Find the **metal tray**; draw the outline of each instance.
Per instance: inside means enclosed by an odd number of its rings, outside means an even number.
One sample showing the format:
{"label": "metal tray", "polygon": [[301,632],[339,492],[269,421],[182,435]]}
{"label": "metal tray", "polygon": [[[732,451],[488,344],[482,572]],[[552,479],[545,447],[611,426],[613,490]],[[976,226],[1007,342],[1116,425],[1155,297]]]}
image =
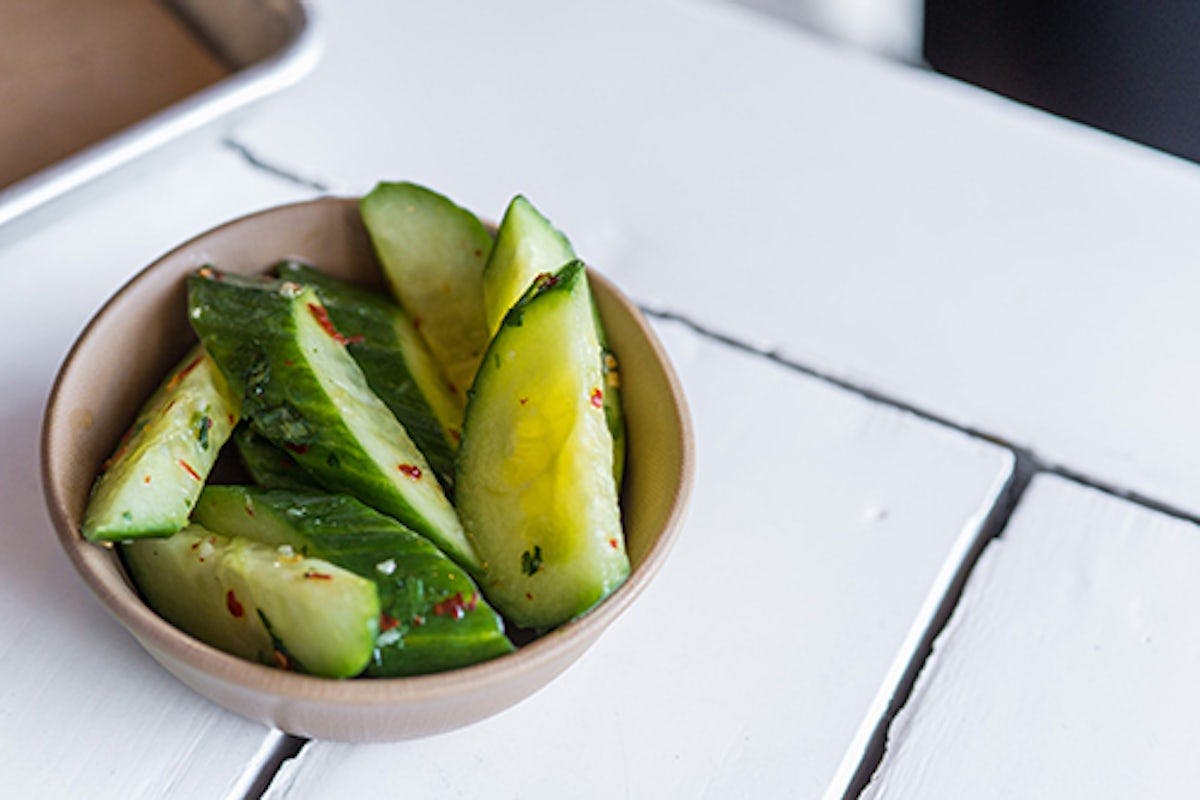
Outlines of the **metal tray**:
{"label": "metal tray", "polygon": [[9,223],[60,198],[94,180],[179,138],[216,131],[217,122],[295,83],[313,68],[320,53],[320,40],[312,11],[300,0],[163,0],[162,4],[230,68],[227,76],[25,178],[0,189],[0,232],[9,233],[13,227]]}

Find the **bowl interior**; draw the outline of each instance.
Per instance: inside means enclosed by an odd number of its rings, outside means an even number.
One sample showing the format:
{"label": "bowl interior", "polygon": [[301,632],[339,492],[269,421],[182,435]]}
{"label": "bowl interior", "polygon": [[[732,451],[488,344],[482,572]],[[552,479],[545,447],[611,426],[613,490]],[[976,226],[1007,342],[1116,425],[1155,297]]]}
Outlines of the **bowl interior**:
{"label": "bowl interior", "polygon": [[603,277],[590,272],[591,285],[612,346],[620,361],[628,438],[627,467],[622,503],[628,550],[634,569],[629,581],[594,611],[502,659],[440,675],[405,678],[338,682],[287,673],[242,661],[195,641],[147,610],[131,587],[113,550],[85,543],[77,532],[95,473],[147,397],[195,339],[187,321],[184,275],[206,263],[237,273],[258,273],[282,258],[297,258],[357,284],[383,289],[383,279],[357,211],[357,200],[328,198],[260,212],[214,229],[171,252],[127,283],[92,320],[64,362],[47,408],[43,438],[43,477],[47,501],[61,542],[82,576],[103,602],[161,661],[183,663],[249,689],[301,696],[316,693],[329,700],[356,703],[453,692],[455,685],[489,683],[569,652],[576,654],[629,604],[661,564],[680,523],[691,481],[692,463],[690,422],[679,385],[656,339],[637,309]]}

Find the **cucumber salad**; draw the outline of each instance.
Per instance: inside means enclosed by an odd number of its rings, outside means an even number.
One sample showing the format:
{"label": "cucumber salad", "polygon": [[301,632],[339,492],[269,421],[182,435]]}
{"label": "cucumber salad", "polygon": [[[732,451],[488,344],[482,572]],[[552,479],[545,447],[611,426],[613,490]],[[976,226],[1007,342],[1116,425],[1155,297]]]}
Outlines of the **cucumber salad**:
{"label": "cucumber salad", "polygon": [[[475,215],[434,191],[411,183],[381,183],[360,202],[361,215],[392,294],[391,298],[322,273],[321,266],[283,260],[259,278],[225,273],[218,263],[202,267],[187,278],[188,318],[199,340],[144,405],[96,479],[81,526],[85,539],[118,544],[129,574],[150,608],[181,630],[228,653],[269,665],[325,677],[396,677],[449,670],[501,656],[521,642],[584,614],[622,584],[630,572],[618,502],[626,451],[618,369],[590,294],[586,272],[566,238],[521,195],[512,200],[494,237]],[[223,449],[236,452],[252,485],[213,485],[207,479]]]}

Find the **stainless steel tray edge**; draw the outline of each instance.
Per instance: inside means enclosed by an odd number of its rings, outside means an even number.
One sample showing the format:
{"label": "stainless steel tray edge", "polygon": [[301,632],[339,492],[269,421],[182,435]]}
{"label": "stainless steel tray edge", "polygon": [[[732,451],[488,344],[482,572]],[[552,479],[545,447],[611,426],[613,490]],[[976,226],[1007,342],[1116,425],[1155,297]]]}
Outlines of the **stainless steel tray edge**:
{"label": "stainless steel tray edge", "polygon": [[259,62],[239,70],[228,77],[31,176],[0,190],[0,228],[23,215],[157,149],[171,141],[199,131],[231,113],[249,106],[292,85],[313,69],[321,54],[322,44],[319,19],[307,3],[297,3],[302,22],[293,38],[282,50]]}

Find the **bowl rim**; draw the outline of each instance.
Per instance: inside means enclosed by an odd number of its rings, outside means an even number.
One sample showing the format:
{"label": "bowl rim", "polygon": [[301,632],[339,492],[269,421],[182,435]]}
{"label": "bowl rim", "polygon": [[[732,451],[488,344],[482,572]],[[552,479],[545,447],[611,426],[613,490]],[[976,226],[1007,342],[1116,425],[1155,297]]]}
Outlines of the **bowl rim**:
{"label": "bowl rim", "polygon": [[676,486],[661,533],[625,582],[592,610],[504,656],[444,672],[404,677],[357,679],[332,679],[282,670],[233,656],[188,635],[153,612],[124,580],[124,591],[106,585],[92,562],[100,545],[86,541],[71,525],[66,504],[54,476],[51,421],[68,411],[60,406],[62,385],[83,346],[118,303],[162,264],[202,239],[257,218],[320,205],[358,203],[355,197],[323,196],[314,199],[278,205],[246,214],[207,229],[163,254],[123,283],[88,320],[59,367],[45,408],[40,439],[40,474],[46,503],[58,539],[77,572],[106,609],[157,657],[155,650],[218,679],[249,690],[284,697],[355,706],[375,706],[393,702],[435,699],[485,689],[518,673],[528,673],[586,647],[632,604],[661,568],[683,525],[694,480],[695,446],[691,416],[678,376],[653,330],[637,306],[609,280],[589,267],[589,281],[600,285],[629,316],[661,365],[680,424],[681,457],[671,485]]}

